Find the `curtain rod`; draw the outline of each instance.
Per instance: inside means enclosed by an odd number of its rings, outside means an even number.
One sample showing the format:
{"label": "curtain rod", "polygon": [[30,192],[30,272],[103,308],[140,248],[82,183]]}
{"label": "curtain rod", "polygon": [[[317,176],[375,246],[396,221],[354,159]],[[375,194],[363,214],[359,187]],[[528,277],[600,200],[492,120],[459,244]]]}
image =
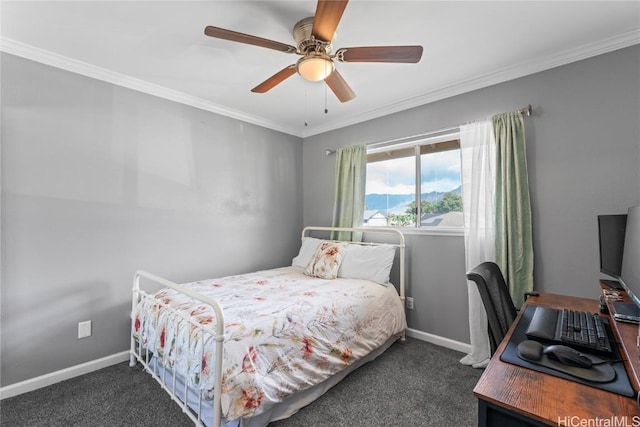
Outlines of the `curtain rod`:
{"label": "curtain rod", "polygon": [[[459,128],[460,124],[456,126],[451,126],[440,130],[423,133],[411,136],[398,138],[390,140],[376,142],[365,144],[366,146],[371,147],[384,144],[385,145],[405,141],[409,141],[414,139],[418,139],[429,136],[434,136],[448,132]],[[532,108],[531,103],[525,107],[521,108],[515,111],[527,117],[532,115]],[[327,156],[335,154],[336,150],[326,149],[325,153]]]}
{"label": "curtain rod", "polygon": [[532,114],[532,108],[531,104],[530,104],[525,107],[518,110],[517,111],[521,113],[524,116],[531,116]]}

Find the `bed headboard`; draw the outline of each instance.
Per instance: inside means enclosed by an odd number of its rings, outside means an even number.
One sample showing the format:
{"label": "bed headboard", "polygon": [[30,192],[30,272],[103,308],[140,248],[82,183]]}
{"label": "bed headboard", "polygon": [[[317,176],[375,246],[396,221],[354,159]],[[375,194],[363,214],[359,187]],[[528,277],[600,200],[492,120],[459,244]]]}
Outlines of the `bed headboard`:
{"label": "bed headboard", "polygon": [[405,300],[405,253],[406,248],[404,235],[398,229],[384,228],[353,228],[333,227],[307,226],[302,231],[301,238],[307,237],[312,231],[331,232],[358,232],[369,235],[384,235],[391,236],[395,241],[391,243],[385,242],[376,242],[370,241],[358,242],[348,241],[348,243],[354,244],[374,246],[385,245],[390,245],[399,248],[399,295],[404,308]]}

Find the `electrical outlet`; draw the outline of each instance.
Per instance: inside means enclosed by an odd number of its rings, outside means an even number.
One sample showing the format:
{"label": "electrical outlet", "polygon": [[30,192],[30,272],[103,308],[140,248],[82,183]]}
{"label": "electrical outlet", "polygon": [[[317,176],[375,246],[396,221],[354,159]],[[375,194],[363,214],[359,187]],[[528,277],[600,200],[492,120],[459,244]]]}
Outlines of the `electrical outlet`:
{"label": "electrical outlet", "polygon": [[414,301],[413,297],[407,297],[406,300],[406,305],[407,309],[414,309]]}
{"label": "electrical outlet", "polygon": [[85,338],[91,336],[92,332],[92,329],[91,320],[87,321],[81,322],[78,323],[78,339]]}

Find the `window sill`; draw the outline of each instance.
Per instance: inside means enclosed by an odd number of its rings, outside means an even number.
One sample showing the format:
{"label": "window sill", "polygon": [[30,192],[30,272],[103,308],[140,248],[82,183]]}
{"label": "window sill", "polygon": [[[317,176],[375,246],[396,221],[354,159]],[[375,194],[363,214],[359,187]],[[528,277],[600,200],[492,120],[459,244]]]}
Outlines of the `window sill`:
{"label": "window sill", "polygon": [[406,235],[420,235],[449,236],[464,237],[464,228],[460,228],[436,227],[429,228],[423,227],[424,228],[394,227],[381,227],[371,226],[366,228],[377,229],[382,229],[386,228],[391,229],[395,229],[400,231]]}

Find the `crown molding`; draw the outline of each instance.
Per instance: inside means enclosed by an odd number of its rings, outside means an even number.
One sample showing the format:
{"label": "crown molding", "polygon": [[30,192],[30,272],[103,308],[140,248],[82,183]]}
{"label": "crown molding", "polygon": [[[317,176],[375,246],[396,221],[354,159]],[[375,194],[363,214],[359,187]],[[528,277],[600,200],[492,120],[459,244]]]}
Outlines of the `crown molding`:
{"label": "crown molding", "polygon": [[120,73],[39,48],[8,38],[0,38],[0,51],[4,52],[81,75],[147,94],[155,96],[245,122],[296,136],[302,136],[295,130],[260,117],[251,115],[216,104],[210,101],[171,89]]}
{"label": "crown molding", "polygon": [[378,118],[412,108],[480,89],[578,61],[635,45],[640,43],[640,30],[633,30],[616,36],[593,43],[587,44],[552,55],[531,59],[497,71],[464,81],[460,81],[449,86],[434,91],[424,92],[402,101],[355,115],[344,117],[327,124],[306,129],[302,134],[303,138],[323,133],[358,123]]}
{"label": "crown molding", "polygon": [[196,97],[120,73],[77,60],[7,38],[0,38],[0,51],[18,56],[68,71],[155,96],[284,133],[304,138],[370,120],[465,93],[536,73],[634,45],[640,44],[640,30],[634,30],[593,43],[587,44],[552,55],[531,59],[497,71],[471,79],[459,82],[437,90],[420,93],[413,97],[359,114],[341,117],[325,125],[313,126],[300,131],[266,119],[222,106],[201,98]]}

